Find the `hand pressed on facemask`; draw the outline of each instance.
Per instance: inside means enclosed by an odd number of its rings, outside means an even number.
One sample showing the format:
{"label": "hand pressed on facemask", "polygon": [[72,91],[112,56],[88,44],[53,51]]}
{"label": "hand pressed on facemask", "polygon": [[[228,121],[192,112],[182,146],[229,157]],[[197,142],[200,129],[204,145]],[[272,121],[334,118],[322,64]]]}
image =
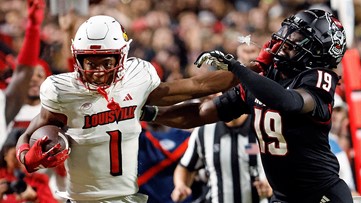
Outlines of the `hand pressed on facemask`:
{"label": "hand pressed on facemask", "polygon": [[256,60],[258,62],[259,68],[263,70],[269,66],[273,61],[274,55],[280,47],[282,43],[281,41],[270,40],[264,44]]}

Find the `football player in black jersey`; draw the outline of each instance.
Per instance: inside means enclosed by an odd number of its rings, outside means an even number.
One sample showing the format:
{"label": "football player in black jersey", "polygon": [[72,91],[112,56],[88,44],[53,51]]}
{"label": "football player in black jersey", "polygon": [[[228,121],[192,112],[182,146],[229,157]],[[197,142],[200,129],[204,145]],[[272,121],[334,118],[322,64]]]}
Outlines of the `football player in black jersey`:
{"label": "football player in black jersey", "polygon": [[253,121],[253,134],[257,136],[263,164],[268,179],[274,191],[271,202],[308,203],[333,202],[342,203],[351,203],[352,199],[350,191],[344,181],[338,177],[339,164],[336,158],[332,153],[328,142],[328,135],[331,125],[331,117],[334,93],[340,77],[333,71],[342,59],[346,49],[345,32],[340,22],[330,13],[320,10],[304,10],[284,20],[279,31],[273,34],[272,38],[253,64],[262,68],[264,72],[263,76],[254,72],[257,68],[247,67],[234,59],[230,54],[226,55],[219,51],[203,52],[194,63],[199,67],[205,63],[233,72],[240,79],[240,84],[212,101],[201,104],[193,103],[187,103],[170,107],[165,109],[160,108],[154,121],[174,127],[188,128],[218,121],[229,121],[243,114],[251,114]]}

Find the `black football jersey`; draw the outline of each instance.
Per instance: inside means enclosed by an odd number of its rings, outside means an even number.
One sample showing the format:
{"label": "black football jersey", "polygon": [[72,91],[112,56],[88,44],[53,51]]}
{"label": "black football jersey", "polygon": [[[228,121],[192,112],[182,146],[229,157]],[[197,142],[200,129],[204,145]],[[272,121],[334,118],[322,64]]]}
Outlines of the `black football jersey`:
{"label": "black football jersey", "polygon": [[[263,103],[253,96],[247,89],[241,85],[227,92],[218,98],[217,107],[219,113],[222,120],[229,120],[238,116],[243,113],[251,113],[253,122],[252,127],[252,132],[258,139],[263,165],[269,182],[277,197],[287,196],[288,202],[299,202],[302,198],[314,195],[320,193],[339,180],[338,176],[339,166],[337,159],[330,150],[328,139],[328,135],[331,125],[331,119],[333,96],[339,79],[338,75],[330,70],[322,69],[310,69],[300,74],[293,79],[286,82],[279,82],[283,87],[289,89],[297,89],[302,88],[311,94],[316,103],[316,107],[312,112],[305,114],[294,112],[285,112],[269,108]],[[226,114],[225,110],[232,113]],[[234,97],[238,94],[238,98]]]}

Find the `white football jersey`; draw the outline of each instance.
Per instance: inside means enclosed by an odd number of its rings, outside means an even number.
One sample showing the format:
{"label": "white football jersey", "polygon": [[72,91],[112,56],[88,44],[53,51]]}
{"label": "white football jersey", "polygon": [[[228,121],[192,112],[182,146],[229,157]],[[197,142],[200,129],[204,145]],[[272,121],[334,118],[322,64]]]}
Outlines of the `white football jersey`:
{"label": "white football jersey", "polygon": [[87,90],[76,77],[77,72],[59,74],[48,77],[41,87],[40,95],[42,106],[50,111],[64,114],[68,117],[67,132],[71,149],[70,157],[66,160],[66,167],[68,172],[67,181],[67,190],[58,194],[63,197],[76,200],[98,200],[134,194],[138,192],[137,177],[138,139],[141,129],[139,121],[142,107],[145,103],[149,94],[161,83],[154,67],[148,62],[138,59],[132,58],[127,61],[123,79],[107,89],[108,98],[112,98],[120,104],[121,110],[111,110],[107,108],[107,100],[97,92]]}

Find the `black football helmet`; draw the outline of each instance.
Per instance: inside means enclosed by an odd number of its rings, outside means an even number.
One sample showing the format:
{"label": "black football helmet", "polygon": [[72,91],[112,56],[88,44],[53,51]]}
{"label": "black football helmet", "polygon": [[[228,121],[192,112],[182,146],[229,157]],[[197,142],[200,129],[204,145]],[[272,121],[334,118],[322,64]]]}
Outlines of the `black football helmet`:
{"label": "black football helmet", "polygon": [[[305,10],[291,16],[283,21],[281,29],[272,35],[272,41],[277,42],[282,41],[280,48],[274,53],[275,57],[275,66],[282,72],[284,72],[290,76],[293,76],[305,70],[318,67],[325,68],[336,68],[340,62],[346,50],[346,39],[345,32],[342,25],[339,20],[334,17],[331,13],[321,10],[314,9],[310,10]],[[278,53],[285,44],[295,50],[296,54],[291,58],[289,58],[278,55]],[[297,42],[291,41],[289,37],[293,32],[297,32],[305,38]]]}

